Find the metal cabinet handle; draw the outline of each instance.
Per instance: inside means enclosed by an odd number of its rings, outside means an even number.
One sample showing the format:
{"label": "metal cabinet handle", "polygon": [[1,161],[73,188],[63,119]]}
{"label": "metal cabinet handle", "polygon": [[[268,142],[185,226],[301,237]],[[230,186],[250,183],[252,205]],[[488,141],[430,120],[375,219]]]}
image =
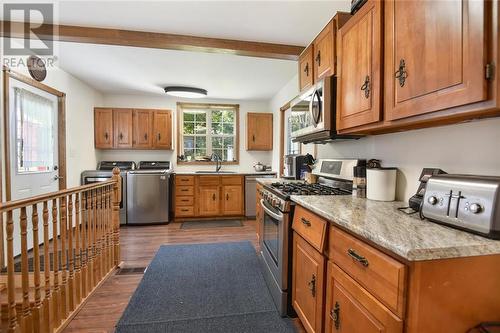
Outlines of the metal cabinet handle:
{"label": "metal cabinet handle", "polygon": [[311,222],[303,217],[302,216],[301,221],[306,227],[310,227],[311,226]]}
{"label": "metal cabinet handle", "polygon": [[333,320],[334,324],[336,330],[338,330],[340,326],[340,306],[338,302],[336,302],[334,307],[330,312],[330,318]]}
{"label": "metal cabinet handle", "polygon": [[216,199],[216,195],[214,193],[212,197],[213,201],[217,200]]}
{"label": "metal cabinet handle", "polygon": [[181,189],[182,192],[187,192],[190,190],[186,189]]}
{"label": "metal cabinet handle", "polygon": [[108,140],[109,136],[108,132],[105,132],[104,136],[106,141]]}
{"label": "metal cabinet handle", "polygon": [[370,77],[367,75],[363,84],[361,87],[361,90],[364,91],[365,98],[369,98],[370,94]]}
{"label": "metal cabinet handle", "polygon": [[144,135],[144,139],[147,140],[148,138],[148,136],[146,132]]}
{"label": "metal cabinet handle", "polygon": [[162,134],[158,133],[158,141],[162,140],[161,139],[161,135]]}
{"label": "metal cabinet handle", "polygon": [[188,202],[190,200],[185,199],[180,201],[184,202]]}
{"label": "metal cabinet handle", "polygon": [[321,57],[320,50],[319,50],[315,59],[318,64],[318,66],[321,66]]}
{"label": "metal cabinet handle", "polygon": [[350,248],[347,252],[349,256],[360,263],[365,267],[368,267],[369,265],[369,261],[363,256],[358,254],[354,249]]}
{"label": "metal cabinet handle", "polygon": [[226,194],[226,199],[228,202],[229,198],[229,194]]}
{"label": "metal cabinet handle", "polygon": [[252,135],[252,141],[255,142],[255,135]]}
{"label": "metal cabinet handle", "polygon": [[406,67],[405,60],[401,58],[398,70],[395,73],[395,78],[399,80],[399,84],[401,88],[402,87],[405,85],[405,81],[408,76],[408,74],[406,70]]}
{"label": "metal cabinet handle", "polygon": [[313,273],[311,280],[308,282],[308,286],[311,292],[313,298],[316,294],[316,277]]}
{"label": "metal cabinet handle", "polygon": [[307,62],[305,68],[304,66],[304,71],[306,74],[306,76],[309,76],[309,65]]}
{"label": "metal cabinet handle", "polygon": [[123,139],[123,135],[120,131],[119,135],[119,139],[122,140]]}

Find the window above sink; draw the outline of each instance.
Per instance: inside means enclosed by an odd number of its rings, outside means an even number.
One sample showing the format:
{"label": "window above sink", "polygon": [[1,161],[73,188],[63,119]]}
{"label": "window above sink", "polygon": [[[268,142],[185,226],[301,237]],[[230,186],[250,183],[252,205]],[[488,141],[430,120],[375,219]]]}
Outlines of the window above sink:
{"label": "window above sink", "polygon": [[238,164],[239,150],[239,104],[209,104],[177,103],[179,124],[178,129],[178,164],[213,164],[217,163],[211,158],[215,153],[221,160],[223,164]]}

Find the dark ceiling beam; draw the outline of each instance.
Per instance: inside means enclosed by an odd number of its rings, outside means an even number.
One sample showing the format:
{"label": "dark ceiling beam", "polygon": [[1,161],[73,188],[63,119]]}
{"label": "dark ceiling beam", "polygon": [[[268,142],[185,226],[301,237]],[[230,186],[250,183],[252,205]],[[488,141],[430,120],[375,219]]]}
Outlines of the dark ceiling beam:
{"label": "dark ceiling beam", "polygon": [[[297,60],[304,47],[298,46],[248,41],[190,36],[162,33],[137,31],[103,28],[77,26],[44,24],[36,30],[37,37],[42,40],[52,39],[56,41],[125,46],[201,52],[231,54],[245,56],[292,60]],[[24,38],[24,31],[29,31],[29,23],[2,21],[1,37]]]}

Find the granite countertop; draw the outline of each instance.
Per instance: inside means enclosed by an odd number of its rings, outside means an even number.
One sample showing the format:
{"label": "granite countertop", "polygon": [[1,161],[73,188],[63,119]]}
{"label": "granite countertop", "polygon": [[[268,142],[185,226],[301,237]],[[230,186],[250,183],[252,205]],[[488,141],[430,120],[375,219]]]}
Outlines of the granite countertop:
{"label": "granite countertop", "polygon": [[202,170],[198,171],[200,172],[189,170],[184,170],[176,171],[174,170],[173,174],[188,175],[275,175],[278,173],[274,171],[266,171],[260,172],[252,171],[224,170],[220,170],[223,171],[218,173],[212,172],[202,172]]}
{"label": "granite countertop", "polygon": [[347,196],[291,196],[292,201],[314,212],[335,224],[392,252],[409,261],[416,261],[496,254],[500,254],[500,241],[493,240],[424,220],[420,220],[417,214],[407,215],[396,208],[406,206],[404,202],[381,202]]}

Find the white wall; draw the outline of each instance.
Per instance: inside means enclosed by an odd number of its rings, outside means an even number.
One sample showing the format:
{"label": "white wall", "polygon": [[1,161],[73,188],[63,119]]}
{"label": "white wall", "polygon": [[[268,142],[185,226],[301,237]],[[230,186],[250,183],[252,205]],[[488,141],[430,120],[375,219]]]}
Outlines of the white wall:
{"label": "white wall", "polygon": [[457,173],[500,176],[500,152],[498,146],[500,142],[500,118],[493,118],[467,123],[375,136],[367,137],[356,141],[342,142],[336,142],[323,145],[317,145],[319,158],[326,158],[345,157],[365,158],[369,159],[374,158],[381,159],[384,166],[394,166],[399,168],[397,183],[397,199],[406,201],[417,191],[419,174],[424,167],[440,168],[449,173]]}
{"label": "white wall", "polygon": [[274,115],[273,145],[273,149],[272,160],[273,170],[278,170],[279,168],[280,154],[279,150],[280,136],[280,108],[299,94],[298,73],[282,88],[276,94],[269,103],[271,109]]}
{"label": "white wall", "polygon": [[[42,83],[65,93],[66,93],[66,131],[67,185],[68,188],[80,185],[80,175],[83,170],[95,168],[96,162],[96,152],[94,148],[93,129],[93,107],[102,103],[102,94],[68,73],[58,68],[53,68],[48,71],[47,77]],[[25,68],[14,68],[14,70],[28,76],[30,75]],[[4,155],[3,134],[2,136],[1,151],[2,155],[1,159],[3,165]],[[3,132],[3,121],[2,123],[2,134]],[[3,171],[2,175],[6,175]]]}
{"label": "white wall", "polygon": [[[173,118],[174,128],[173,135],[174,151],[150,150],[98,150],[98,160],[131,160],[137,162],[143,160],[169,160],[174,162],[174,168],[177,170],[203,170],[212,169],[212,166],[180,165],[176,166],[177,146],[177,117],[177,102],[215,103],[240,104],[240,115],[239,138],[240,154],[239,165],[224,165],[222,170],[229,170],[252,171],[254,163],[259,162],[267,165],[272,163],[272,153],[267,151],[262,152],[258,151],[246,151],[246,116],[247,112],[270,112],[268,101],[252,101],[222,100],[202,99],[198,100],[188,99],[180,99],[167,96],[121,95],[104,95],[102,104],[95,106],[110,107],[125,107],[148,108],[169,109],[173,111]],[[278,121],[274,114],[274,124]]]}

